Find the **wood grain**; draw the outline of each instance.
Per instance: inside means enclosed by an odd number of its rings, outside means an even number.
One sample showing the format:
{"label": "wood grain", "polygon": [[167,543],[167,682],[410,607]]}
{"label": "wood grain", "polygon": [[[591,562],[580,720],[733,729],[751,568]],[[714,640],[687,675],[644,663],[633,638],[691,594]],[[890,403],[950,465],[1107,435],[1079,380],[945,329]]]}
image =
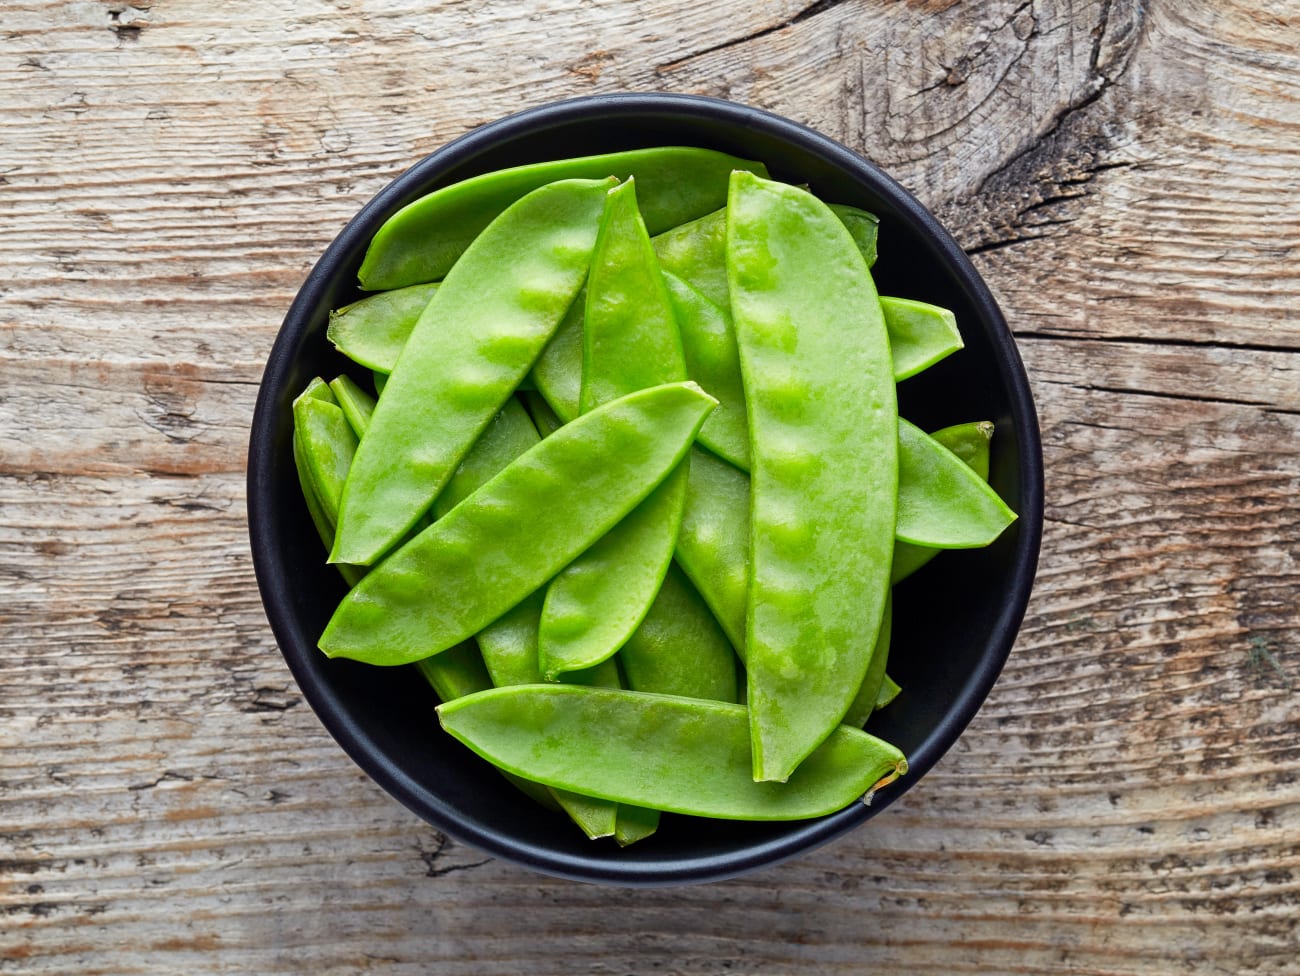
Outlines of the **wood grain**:
{"label": "wood grain", "polygon": [[[1298,973],[1300,905],[1300,519],[1300,175],[1300,9],[1293,0],[832,0],[729,4],[281,0],[235,7],[187,0],[15,0],[0,13],[0,796],[0,973],[939,973]],[[988,703],[952,752],[884,817],[813,854],[739,880],[687,889],[622,892],[552,880],[485,857],[419,823],[350,764],[305,705],[271,640],[250,570],[243,485],[247,430],[262,365],[292,295],[326,243],[374,192],[416,158],[481,122],[554,98],[631,88],[735,97],[813,125],[880,162],[937,212],[974,256],[1017,334],[1041,413],[1049,494],[1041,573],[1020,640]]]}

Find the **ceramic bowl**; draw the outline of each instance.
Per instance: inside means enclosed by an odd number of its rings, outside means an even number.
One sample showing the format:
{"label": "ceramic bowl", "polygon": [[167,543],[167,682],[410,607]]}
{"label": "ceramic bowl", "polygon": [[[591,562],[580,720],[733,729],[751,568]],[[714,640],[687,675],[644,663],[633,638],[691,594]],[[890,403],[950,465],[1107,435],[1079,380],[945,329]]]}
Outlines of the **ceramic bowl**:
{"label": "ceramic bowl", "polygon": [[[494,855],[555,876],[625,885],[685,884],[734,876],[808,852],[886,812],[951,747],[985,700],[1011,649],[1031,591],[1039,547],[1043,496],[1040,441],[1033,401],[1015,342],[989,290],[955,240],[920,203],[876,166],[835,141],[792,121],[740,104],[698,97],[656,94],[595,96],[546,105],[480,127],[416,163],[365,205],[326,249],[288,311],[266,367],[252,425],[248,477],[249,523],[255,568],[267,616],[286,661],[309,704],[346,752],[391,795],[441,831]],[[627,848],[585,838],[565,817],[536,807],[487,764],[440,731],[431,690],[412,667],[387,669],[325,658],[315,644],[345,588],[335,570],[324,563],[322,547],[303,503],[293,461],[291,401],[311,377],[356,370],[325,341],[328,312],[359,298],[356,273],[374,230],[403,205],[440,186],[483,172],[524,163],[658,145],[696,145],[764,161],[774,178],[807,185],[824,200],[864,207],[879,216],[879,260],[872,271],[881,293],[930,301],[955,311],[966,349],[899,386],[900,412],[927,430],[977,418],[995,422],[990,481],[1021,517],[987,549],[945,553],[897,588],[890,673],[905,689],[896,701],[875,715],[867,729],[897,744],[909,758],[910,774],[864,803],[816,820],[763,824],[665,816],[657,834]]]}

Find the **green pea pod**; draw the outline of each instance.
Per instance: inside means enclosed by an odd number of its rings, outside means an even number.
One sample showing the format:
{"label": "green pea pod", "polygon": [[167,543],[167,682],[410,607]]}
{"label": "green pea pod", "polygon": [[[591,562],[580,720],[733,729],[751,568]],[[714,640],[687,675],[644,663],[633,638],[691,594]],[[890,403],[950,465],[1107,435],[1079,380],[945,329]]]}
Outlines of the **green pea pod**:
{"label": "green pea pod", "polygon": [[358,274],[361,287],[371,292],[443,279],[475,239],[499,214],[530,191],[557,181],[577,179],[635,178],[641,186],[640,206],[652,234],[711,212],[725,202],[728,176],[734,168],[766,173],[764,165],[702,148],[661,147],[531,164],[486,173],[440,188],[401,209],[382,225],[370,244]]}
{"label": "green pea pod", "polygon": [[695,288],[671,273],[664,276],[680,330],[688,375],[719,400],[719,405],[706,422],[699,435],[700,444],[746,471],[749,467],[748,427],[745,412],[745,402],[734,329],[729,310],[713,303]]}
{"label": "green pea pod", "polygon": [[407,339],[438,288],[438,284],[422,284],[378,293],[331,312],[327,329],[327,338],[339,352],[356,362],[382,374],[391,372]]}
{"label": "green pea pod", "polygon": [[1017,518],[1015,514],[980,476],[951,452],[909,422],[902,420],[898,429],[899,482],[897,536],[901,541],[937,548],[972,548],[988,545]]}
{"label": "green pea pod", "polygon": [[387,384],[388,374],[376,371],[371,374],[372,376],[377,396],[381,396]]}
{"label": "green pea pod", "polygon": [[[681,519],[687,471],[681,466],[620,522],[558,574],[548,587],[540,626],[539,647],[543,677],[552,681],[562,673],[591,667],[615,654],[641,623],[654,600],[672,556]],[[685,361],[673,309],[637,205],[635,182],[628,181],[609,193],[588,277],[584,329],[584,356],[579,405],[583,413],[628,393],[686,379]]]}
{"label": "green pea pod", "polygon": [[963,348],[964,343],[957,328],[955,317],[949,310],[922,302],[882,296],[880,300],[890,338],[895,379],[900,381],[915,375],[949,355]]}
{"label": "green pea pod", "polygon": [[661,386],[622,397],[574,420],[541,442],[383,562],[342,600],[320,640],[320,648],[330,657],[348,657],[379,665],[401,664],[436,654],[481,630],[542,585],[621,520],[676,468],[715,401],[691,382]]}
{"label": "green pea pod", "polygon": [[621,649],[618,656],[626,675],[628,687],[632,690],[731,702],[737,699],[736,661],[733,649],[717,622],[679,569],[670,567],[652,607],[642,623]]}
{"label": "green pea pod", "polygon": [[331,381],[329,385],[350,426],[359,439],[368,425],[375,406],[375,398],[371,396],[347,375],[343,374]]}
{"label": "green pea pod", "polygon": [[579,415],[584,351],[584,326],[586,295],[585,288],[570,307],[551,340],[543,351],[530,374],[536,387],[561,422],[567,423]]}
{"label": "green pea pod", "polygon": [[809,192],[739,171],[732,176],[727,223],[727,270],[749,418],[751,463],[750,572],[746,626],[747,699],[752,730],[754,779],[782,782],[838,727],[866,673],[888,595],[899,480],[899,424],[888,335],[873,281],[855,242],[835,215]]}
{"label": "green pea pod", "polygon": [[[955,425],[937,431],[931,435],[938,443],[949,450],[970,467],[983,480],[988,481],[990,461],[990,445],[995,426],[991,422],[982,421]],[[891,578],[895,584],[908,577],[925,565],[943,550],[919,546],[896,541]]]}
{"label": "green pea pod", "polygon": [[[325,514],[313,478],[311,467],[295,417],[295,428],[292,439],[293,454],[300,485],[309,514],[327,551],[332,547],[334,535],[333,524]],[[297,399],[314,398],[323,400],[328,403],[336,403],[331,391],[322,379],[314,377]],[[356,581],[349,579],[349,584]]]}
{"label": "green pea pod", "polygon": [[828,204],[829,209],[839,218],[849,232],[869,268],[873,266],[877,257],[878,230],[879,218],[865,210],[841,204]]}
{"label": "green pea pod", "polygon": [[842,721],[843,724],[858,728],[864,725],[876,707],[884,679],[892,633],[892,596],[886,600],[885,609],[867,670],[859,689]]}
{"label": "green pea pod", "polygon": [[697,590],[742,659],[745,655],[745,623],[747,602],[749,546],[750,479],[745,473],[709,453],[696,449],[690,455],[686,496],[675,555],[678,563]]}
{"label": "green pea pod", "polygon": [[689,284],[717,306],[724,308],[730,308],[730,299],[726,268],[726,209],[720,209],[710,214],[673,228],[655,237],[653,243],[662,269]]}
{"label": "green pea pod", "polygon": [[513,397],[506,400],[500,411],[480,436],[435,501],[433,511],[436,518],[440,518],[497,474],[540,440],[538,433],[522,404]]}
{"label": "green pea pod", "polygon": [[523,393],[523,402],[540,436],[544,438],[560,428],[563,423],[540,392],[533,390]]}
{"label": "green pea pod", "polygon": [[[480,433],[501,408],[549,340],[585,278],[609,182],[565,181],[541,187],[514,203],[477,238],[433,296],[407,342],[380,397],[345,487],[332,561],[370,565],[411,528],[438,495]],[[510,267],[513,274],[500,275],[501,267]]]}
{"label": "green pea pod", "polygon": [[357,438],[341,408],[336,404],[313,397],[300,396],[293,405],[295,429],[299,435],[308,464],[308,469],[325,517],[332,524],[337,524],[340,499],[358,443]]}
{"label": "green pea pod", "polygon": [[906,759],[897,748],[864,732],[844,726],[836,727],[784,783],[754,782],[751,773],[747,709],[741,705],[627,691],[543,684],[488,690],[438,707],[439,720],[449,733],[498,767],[539,782],[620,802],[696,816],[742,820],[798,820],[834,813],[906,772]]}
{"label": "green pea pod", "polygon": [[901,692],[901,687],[886,674],[883,679],[876,705],[877,709],[884,708],[894,700]]}

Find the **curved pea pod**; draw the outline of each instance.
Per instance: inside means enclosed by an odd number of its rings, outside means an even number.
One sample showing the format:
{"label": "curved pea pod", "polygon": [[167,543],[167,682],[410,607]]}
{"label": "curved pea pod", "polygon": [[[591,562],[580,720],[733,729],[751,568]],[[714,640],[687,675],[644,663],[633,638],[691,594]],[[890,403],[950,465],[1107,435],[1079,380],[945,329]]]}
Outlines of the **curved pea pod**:
{"label": "curved pea pod", "polygon": [[679,568],[670,567],[652,606],[642,623],[618,654],[630,690],[730,702],[735,702],[737,697],[736,658],[731,645],[717,622]]}
{"label": "curved pea pod", "polygon": [[[388,550],[428,509],[475,440],[527,373],[560,322],[585,277],[609,183],[600,181],[568,181],[547,185],[521,198],[481,233],[433,295],[391,373],[358,450],[344,494],[331,561],[369,565]],[[501,267],[511,267],[510,275],[499,274]]]}
{"label": "curved pea pod", "polygon": [[545,437],[562,427],[563,423],[542,394],[536,390],[530,390],[523,393],[523,402],[540,436]]}
{"label": "curved pea pod", "polygon": [[562,423],[567,423],[579,415],[584,351],[585,288],[574,301],[530,373],[537,391],[541,393],[552,410]]}
{"label": "curved pea pod", "polygon": [[675,554],[676,560],[697,590],[742,659],[745,655],[745,626],[748,581],[750,489],[749,477],[718,457],[697,448],[690,453],[686,496]]}
{"label": "curved pea pod", "polygon": [[861,729],[876,708],[886,674],[887,663],[892,630],[892,598],[887,598],[880,628],[867,670],[859,689],[841,723]]}
{"label": "curved pea pod", "polygon": [[396,665],[436,654],[481,630],[536,590],[618,522],[676,468],[715,401],[691,382],[661,386],[620,398],[574,420],[538,444],[375,568],[339,605],[318,644],[328,656],[353,658],[374,664]]}
{"label": "curved pea pod", "polygon": [[347,375],[343,374],[330,381],[329,386],[354,433],[359,438],[368,425],[375,406],[375,399]]}
{"label": "curved pea pod", "polygon": [[799,188],[738,172],[732,176],[727,233],[728,278],[746,396],[751,442],[751,531],[745,650],[755,780],[783,781],[835,730],[865,676],[888,595],[899,480],[899,428],[889,341],[875,287],[862,256],[842,223],[822,202]]}
{"label": "curved pea pod", "polygon": [[890,704],[902,691],[901,687],[886,674],[883,679],[882,684],[876,704],[877,709],[883,708]]}
{"label": "curved pea pod", "polygon": [[544,684],[490,690],[438,707],[443,729],[496,766],[532,780],[623,803],[697,816],[741,820],[798,820],[834,813],[906,770],[906,759],[897,748],[862,731],[843,726],[835,728],[784,783],[755,782],[751,776],[748,713],[741,705],[627,691]]}
{"label": "curved pea pod", "polygon": [[[972,469],[984,481],[988,480],[990,461],[990,447],[995,425],[985,420],[946,427],[929,435],[938,443],[949,450]],[[943,550],[896,541],[891,579],[895,584],[905,579],[928,563]]]}
{"label": "curved pea pod", "polygon": [[964,344],[952,312],[941,307],[913,300],[882,296],[880,301],[889,333],[896,380],[902,380],[915,375],[951,354],[963,348]]}
{"label": "curved pea pod", "polygon": [[686,147],[661,147],[531,164],[486,173],[440,188],[399,210],[376,232],[357,275],[362,288],[372,292],[442,279],[486,226],[520,197],[549,183],[573,179],[636,178],[642,187],[640,203],[647,225],[656,233],[714,210],[725,202],[728,176],[734,168],[766,172],[763,164],[704,149]]}
{"label": "curved pea pod", "polygon": [[664,276],[680,332],[688,376],[719,400],[719,405],[706,422],[699,435],[700,444],[746,471],[749,467],[749,443],[744,394],[734,330],[729,310],[716,305],[695,288],[676,276],[666,272]]}
{"label": "curved pea pod", "polygon": [[501,409],[468,452],[436,500],[433,509],[435,517],[440,518],[524,453],[539,442],[540,438],[537,431],[522,404],[513,397],[506,400]]}
{"label": "curved pea pod", "polygon": [[[687,471],[681,466],[629,514],[556,576],[548,587],[540,626],[539,645],[542,676],[552,681],[562,673],[591,667],[615,654],[641,623],[653,602],[672,556],[681,519]],[[579,403],[582,413],[634,391],[686,379],[685,361],[674,312],[637,205],[636,184],[630,180],[610,192],[588,276],[584,325],[584,353]]]}
{"label": "curved pea pod", "polygon": [[878,230],[879,218],[867,211],[843,204],[828,204],[829,208],[844,225],[849,232],[869,268],[873,266],[877,257]]}
{"label": "curved pea pod", "polygon": [[336,403],[309,396],[300,396],[293,404],[295,426],[307,463],[310,477],[325,516],[332,525],[337,523],[340,500],[359,441],[342,410]]}
{"label": "curved pea pod", "polygon": [[909,422],[900,419],[898,430],[899,481],[897,535],[901,541],[936,548],[973,548],[989,545],[1017,516],[980,476],[948,449]]}
{"label": "curved pea pod", "polygon": [[330,312],[326,336],[337,350],[350,359],[379,373],[387,374],[391,372],[410,334],[438,288],[436,282],[381,292]]}

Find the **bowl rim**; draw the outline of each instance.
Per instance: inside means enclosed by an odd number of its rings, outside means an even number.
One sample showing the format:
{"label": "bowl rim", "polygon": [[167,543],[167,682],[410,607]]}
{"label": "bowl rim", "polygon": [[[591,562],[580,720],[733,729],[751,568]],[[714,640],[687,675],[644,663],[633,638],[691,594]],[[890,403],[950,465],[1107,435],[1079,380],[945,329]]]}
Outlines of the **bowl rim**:
{"label": "bowl rim", "polygon": [[[247,476],[248,521],[254,569],[265,612],[278,645],[302,693],[323,725],[351,758],[388,793],[435,828],[502,859],[551,875],[576,880],[633,886],[675,885],[720,880],[777,864],[828,843],[900,799],[946,753],[978,712],[1009,656],[1030,597],[1041,543],[1044,490],[1040,430],[1028,379],[1014,339],[991,292],[963,250],[924,205],[876,165],[835,140],[801,123],[745,104],[707,96],[665,93],[612,93],[571,98],[525,109],[471,130],[417,161],[372,197],[331,242],[307,276],[285,316],[264,369],[251,423]],[[285,570],[268,533],[273,511],[275,389],[282,386],[292,365],[292,347],[345,253],[367,242],[384,218],[427,190],[428,184],[507,139],[574,122],[590,122],[594,118],[624,119],[649,116],[718,120],[760,130],[847,171],[895,208],[943,259],[967,299],[983,319],[994,357],[1001,362],[1017,432],[1016,458],[1020,489],[1019,522],[1008,592],[985,643],[985,651],[949,709],[908,757],[910,772],[870,806],[860,803],[819,819],[793,822],[781,836],[727,853],[664,860],[615,862],[566,854],[459,821],[439,798],[381,753],[373,739],[355,720],[312,664],[318,653],[291,615]]]}

